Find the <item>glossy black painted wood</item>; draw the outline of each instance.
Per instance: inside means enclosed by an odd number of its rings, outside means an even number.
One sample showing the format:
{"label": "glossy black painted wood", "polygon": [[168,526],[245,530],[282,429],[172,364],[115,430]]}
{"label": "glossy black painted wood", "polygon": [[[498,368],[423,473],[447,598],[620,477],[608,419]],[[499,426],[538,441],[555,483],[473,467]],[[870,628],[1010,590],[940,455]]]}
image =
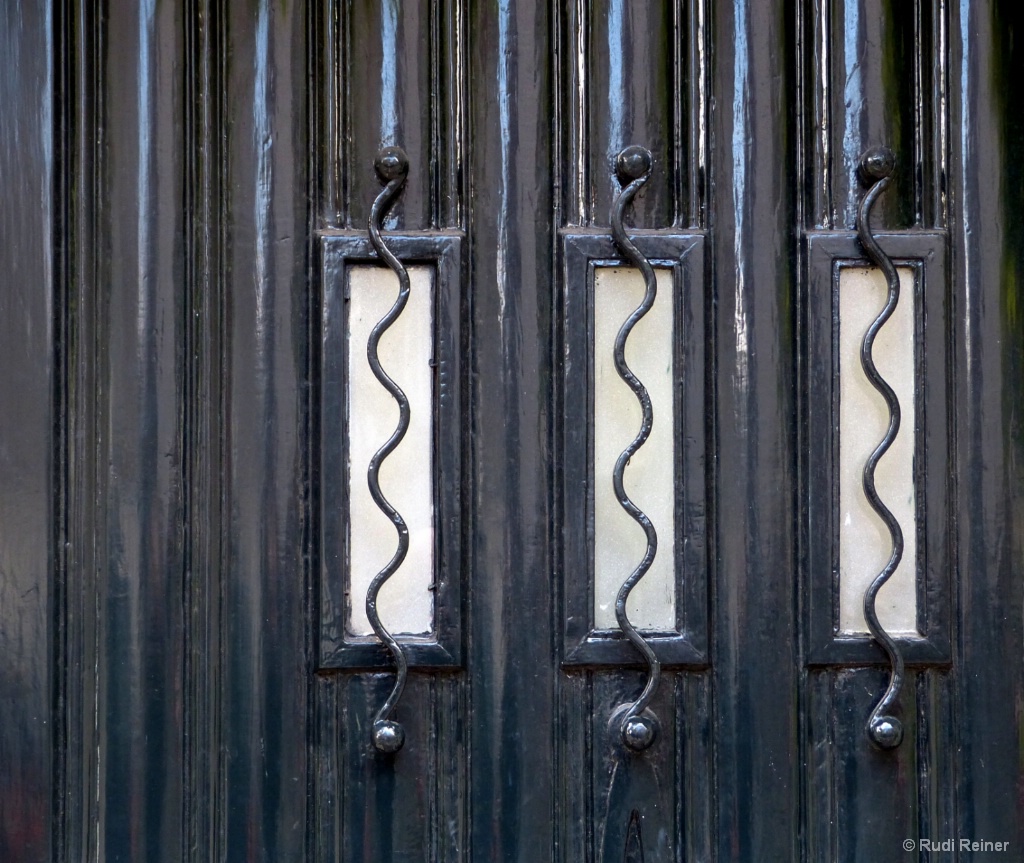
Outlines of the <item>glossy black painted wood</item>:
{"label": "glossy black painted wood", "polygon": [[797,188],[784,168],[793,163],[795,142],[788,118],[795,114],[795,24],[792,3],[741,2],[714,6],[712,61],[715,109],[712,129],[710,230],[716,322],[715,428],[714,565],[711,626],[714,685],[713,734],[715,751],[714,848],[720,860],[800,859],[799,692],[795,571],[795,432],[794,341],[797,269],[793,227],[797,216]]}
{"label": "glossy black painted wood", "polygon": [[[556,8],[532,1],[391,3],[63,2],[5,5],[2,15],[0,378],[0,639],[6,652],[0,731],[0,858],[19,860],[618,860],[640,853],[628,827],[637,808],[645,860],[903,860],[902,838],[983,838],[1024,847],[1019,706],[1023,701],[1024,371],[1021,35],[1014,9],[996,1],[675,2],[647,9],[617,0],[579,0]],[[706,230],[710,668],[669,672],[656,705],[669,730],[650,760],[617,761],[603,722],[609,706],[639,685],[636,669],[564,671],[557,666],[563,602],[553,516],[560,508],[557,314],[563,273],[557,230],[605,223],[616,137],[625,131],[654,149],[667,180],[638,203],[637,222]],[[395,762],[379,764],[361,741],[389,675],[318,673],[313,448],[318,229],[361,226],[377,186],[369,161],[390,133],[424,169],[395,222],[404,229],[451,228],[466,232],[467,446],[463,453],[464,671],[417,674],[406,697],[410,743]],[[806,560],[803,297],[803,232],[848,229],[857,193],[849,161],[869,144],[893,145],[909,172],[878,217],[888,228],[948,229],[953,527],[951,666],[913,670],[901,701],[909,743],[889,759],[867,748],[862,719],[883,680],[878,668],[809,668],[801,576]],[[621,70],[602,60],[607,44],[621,45]]]}
{"label": "glossy black painted wood", "polygon": [[469,279],[472,286],[471,481],[472,516],[469,548],[468,677],[470,690],[469,761],[472,816],[467,858],[522,863],[551,857],[556,829],[553,759],[557,740],[551,726],[557,682],[549,667],[556,630],[551,602],[552,444],[550,397],[553,381],[550,342],[554,306],[555,232],[552,203],[554,151],[551,138],[553,42],[549,9],[529,0],[512,0],[499,4],[471,4],[468,9],[469,77],[477,96],[470,100],[470,186]]}
{"label": "glossy black painted wood", "polygon": [[871,147],[886,146],[895,152],[899,168],[892,188],[878,203],[874,217],[892,230],[916,226],[939,227],[945,224],[946,200],[943,179],[946,163],[947,99],[945,10],[940,0],[810,0],[803,4],[799,26],[805,133],[804,189],[807,200],[807,224],[823,228],[854,229],[862,189],[856,173],[862,154]]}
{"label": "glossy black painted wood", "polygon": [[956,829],[963,837],[1005,839],[1016,849],[1024,847],[1024,802],[1000,789],[1019,788],[1024,764],[1019,742],[1022,723],[1019,706],[1024,700],[1024,621],[1017,611],[1024,601],[1021,561],[1024,557],[1024,433],[1020,415],[1024,404],[1024,218],[1020,144],[1024,109],[1019,83],[1024,72],[1023,28],[1016,12],[1002,3],[964,3],[950,18],[953,133],[951,137],[954,241],[954,341],[958,375],[956,391],[956,478],[959,502],[958,621],[954,653],[955,697],[959,708],[955,724],[955,782],[971,789],[957,798]]}
{"label": "glossy black painted wood", "polygon": [[[808,669],[803,684],[802,744],[805,756],[805,821],[812,859],[865,860],[889,856],[906,838],[916,842],[946,829],[955,797],[944,762],[934,755],[954,746],[949,724],[950,678],[936,669],[921,670],[904,689],[900,702],[911,735],[881,763],[861,727],[871,698],[885,683],[874,671],[849,671],[849,666],[869,661],[877,646],[832,638],[830,621],[836,610],[828,595],[832,590],[827,536],[835,534],[820,495],[833,479],[826,450],[836,442],[817,416],[829,365],[820,349],[835,323],[824,311],[820,263],[814,263],[813,245],[835,245],[843,229],[853,227],[863,188],[855,172],[861,153],[873,146],[889,146],[897,152],[897,180],[871,218],[876,226],[941,228],[947,223],[948,107],[947,10],[939,3],[894,4],[856,1],[807,3],[797,29],[802,47],[800,71],[803,184],[800,221],[810,233],[798,322],[801,416],[797,454],[806,509],[801,515],[800,558],[805,587],[800,600],[807,625],[802,652],[805,663],[839,663],[839,670]],[[956,558],[949,517],[957,508],[947,466],[952,437],[950,407],[956,377],[950,360],[951,280],[939,267],[929,280],[918,359],[928,371],[918,383],[919,414],[917,480],[925,521],[918,533],[926,571],[919,577],[919,620],[929,635],[927,642],[906,642],[908,659],[943,664],[950,658],[943,615],[956,619],[945,584],[957,582]],[[907,254],[916,246],[941,260],[947,239],[908,231],[893,242]],[[899,793],[872,784],[878,771],[894,770]],[[872,805],[849,799],[853,788],[863,788]]]}
{"label": "glossy black painted wood", "polygon": [[[427,227],[464,228],[467,161],[464,150],[467,73],[464,54],[468,31],[462,2],[357,4],[337,2],[311,13],[309,53],[315,70],[310,107],[319,144],[310,150],[314,200],[321,201],[320,226],[344,225],[364,232],[369,205],[381,188],[372,165],[379,147],[393,139],[408,150],[413,184],[387,225],[414,232]],[[384,760],[369,746],[369,724],[394,677],[324,669],[317,676],[310,709],[315,725],[310,750],[313,763],[310,853],[317,859],[342,860],[467,859],[466,674],[438,675],[415,672],[397,710],[409,737],[400,755]],[[444,477],[445,512],[453,518],[445,541],[460,543],[449,555],[450,592],[442,608],[446,655],[428,657],[430,665],[458,665],[465,656],[465,607],[457,589],[466,578],[467,531],[458,518],[468,519],[468,417],[463,400],[468,357],[470,292],[466,287],[466,242],[453,254],[448,246],[443,269],[452,300],[444,308],[450,352],[453,356],[448,428],[457,434],[440,441],[447,465],[459,464]],[[321,446],[316,436],[330,418],[328,407],[341,393],[320,395],[321,358],[314,350],[309,368],[310,454]],[[320,528],[316,510],[332,477],[321,472],[314,457],[309,463],[308,531],[313,571],[319,576]],[[313,286],[309,319],[314,339],[320,340],[320,285]],[[393,53],[396,38],[405,41],[393,66],[370,63],[356,67],[357,57],[385,57]],[[436,255],[436,243],[420,233],[406,250]],[[331,610],[315,596],[311,620]]]}
{"label": "glossy black painted wood", "polygon": [[227,92],[223,125],[229,132],[225,148],[225,214],[228,231],[225,254],[224,399],[223,540],[223,675],[218,718],[223,724],[221,828],[227,859],[300,859],[307,846],[308,797],[312,638],[309,625],[310,577],[304,542],[304,509],[308,495],[302,479],[308,436],[305,385],[309,351],[308,310],[310,270],[314,261],[310,238],[312,216],[306,178],[308,145],[306,114],[309,95],[306,68],[307,10],[299,5],[265,2],[253,5],[224,4]]}
{"label": "glossy black painted wood", "polygon": [[57,564],[60,530],[52,487],[63,480],[62,468],[55,464],[53,430],[61,396],[58,380],[61,357],[53,351],[59,340],[53,321],[54,266],[59,252],[54,230],[59,216],[51,193],[56,173],[53,71],[55,49],[49,4],[9,3],[0,10],[0,52],[4,58],[0,78],[0,180],[5,202],[0,215],[0,408],[0,598],[0,824],[0,859],[47,859],[52,853],[49,815],[55,796],[54,724],[61,705],[52,700],[58,660],[64,655],[53,626],[53,610],[65,597],[51,575]]}
{"label": "glossy black painted wood", "polygon": [[[557,454],[563,505],[558,524],[564,610],[561,661],[564,665],[641,665],[643,657],[618,628],[598,630],[594,622],[594,548],[595,492],[611,478],[594,476],[594,280],[597,267],[624,265],[609,232],[562,231],[563,297],[560,310],[560,342],[564,347],[559,373],[562,436]],[[705,666],[708,661],[707,637],[708,595],[706,472],[705,273],[703,235],[662,231],[630,231],[629,237],[653,264],[671,272],[673,329],[671,365],[676,396],[669,418],[659,414],[654,421],[670,423],[674,431],[672,474],[677,477],[674,494],[674,567],[675,625],[669,630],[645,637],[663,666]]]}

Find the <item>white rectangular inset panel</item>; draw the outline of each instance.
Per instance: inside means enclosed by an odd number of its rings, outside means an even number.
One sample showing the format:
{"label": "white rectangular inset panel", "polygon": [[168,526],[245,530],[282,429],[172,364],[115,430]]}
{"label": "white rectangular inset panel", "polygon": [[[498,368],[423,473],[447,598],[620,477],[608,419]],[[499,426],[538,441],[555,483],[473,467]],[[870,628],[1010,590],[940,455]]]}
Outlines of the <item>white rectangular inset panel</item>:
{"label": "white rectangular inset panel", "polygon": [[[433,378],[431,365],[433,342],[433,268],[423,266],[409,267],[410,295],[405,309],[380,339],[378,355],[383,370],[398,384],[410,402],[410,425],[402,442],[381,464],[379,480],[382,493],[404,519],[409,529],[409,551],[402,565],[380,589],[377,606],[381,622],[394,634],[427,634],[433,629],[434,525],[433,500]],[[396,429],[400,415],[397,403],[373,375],[367,356],[367,342],[371,331],[396,301],[399,288],[398,278],[389,268],[362,264],[348,269],[348,481],[350,556],[349,578],[350,614],[345,626],[352,635],[372,635],[365,609],[365,595],[370,582],[391,560],[397,548],[397,532],[391,520],[380,510],[370,495],[367,479],[369,461]]]}
{"label": "white rectangular inset panel", "polygon": [[[861,343],[868,327],[885,306],[889,289],[881,269],[841,267],[839,279],[839,483],[840,631],[851,635],[869,632],[863,613],[863,595],[890,557],[892,545],[888,529],[869,503],[863,491],[862,478],[867,459],[885,435],[890,419],[884,399],[867,379],[860,361]],[[905,544],[901,563],[877,596],[876,608],[881,626],[892,634],[917,635],[916,562],[916,508],[913,470],[915,433],[915,297],[913,269],[898,268],[901,290],[897,309],[875,338],[873,355],[877,369],[897,394],[902,415],[899,433],[877,467],[875,476],[878,495],[900,524]]]}
{"label": "white rectangular inset panel", "polygon": [[[621,585],[644,557],[647,545],[644,531],[623,509],[614,494],[612,478],[616,460],[640,430],[642,413],[638,400],[616,371],[613,356],[615,338],[624,321],[642,302],[646,288],[640,270],[629,268],[595,267],[594,284],[594,510],[595,626],[599,629],[616,629],[615,602]],[[675,630],[675,547],[674,369],[673,356],[674,303],[672,271],[660,267],[656,271],[658,291],[653,308],[636,324],[625,346],[626,362],[648,391],[654,412],[651,435],[625,468],[624,485],[628,496],[649,517],[658,534],[658,551],[652,566],[631,593],[627,609],[630,620],[639,630]]]}

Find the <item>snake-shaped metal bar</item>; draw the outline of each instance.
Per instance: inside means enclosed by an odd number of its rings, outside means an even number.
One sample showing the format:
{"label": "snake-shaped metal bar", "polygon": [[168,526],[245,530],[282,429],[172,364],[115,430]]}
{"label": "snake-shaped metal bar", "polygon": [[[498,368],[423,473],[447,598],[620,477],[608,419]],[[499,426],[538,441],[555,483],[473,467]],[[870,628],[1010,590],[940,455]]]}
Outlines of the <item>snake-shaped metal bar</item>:
{"label": "snake-shaped metal bar", "polygon": [[410,281],[408,271],[386,245],[381,236],[381,226],[386,215],[398,197],[407,179],[409,164],[405,152],[399,147],[386,147],[380,151],[375,161],[377,175],[385,186],[373,203],[369,219],[370,239],[377,253],[397,275],[399,282],[399,294],[392,307],[373,328],[367,341],[367,358],[374,376],[399,405],[399,421],[396,429],[370,460],[367,473],[369,491],[375,503],[393,523],[397,531],[398,545],[393,557],[373,579],[368,587],[365,602],[367,617],[376,635],[387,647],[394,659],[397,673],[393,690],[376,715],[372,728],[372,741],[377,750],[384,753],[396,753],[405,742],[405,731],[401,724],[389,718],[404,690],[408,671],[408,662],[399,643],[380,621],[377,609],[377,599],[380,588],[399,568],[406,557],[409,545],[409,532],[405,520],[383,495],[379,483],[380,466],[402,441],[409,427],[410,411],[408,399],[400,387],[382,368],[378,354],[379,340],[405,309],[410,291]]}
{"label": "snake-shaped metal bar", "polygon": [[651,716],[644,714],[660,682],[661,665],[654,651],[629,620],[626,609],[629,594],[650,568],[657,552],[658,543],[656,530],[648,517],[630,498],[623,487],[624,470],[631,458],[648,439],[653,425],[653,412],[650,397],[644,385],[629,368],[625,358],[625,343],[635,325],[652,309],[657,293],[657,283],[653,267],[626,234],[623,225],[624,212],[637,192],[651,176],[652,158],[650,151],[636,144],[622,150],[617,156],[616,171],[622,189],[613,202],[610,219],[614,241],[627,260],[642,272],[646,287],[645,295],[641,303],[628,317],[618,332],[614,345],[614,361],[617,372],[639,401],[642,412],[641,428],[634,439],[618,457],[613,472],[613,484],[616,497],[622,508],[643,528],[647,541],[647,549],[642,559],[620,588],[615,605],[616,619],[621,629],[645,659],[649,670],[646,685],[637,700],[627,708],[622,718],[620,729],[623,742],[633,751],[642,751],[652,744],[657,734],[657,725]]}
{"label": "snake-shaped metal bar", "polygon": [[879,374],[873,359],[873,346],[877,334],[892,315],[900,299],[900,285],[897,270],[892,260],[880,247],[870,231],[869,219],[871,208],[877,198],[889,187],[895,167],[895,156],[891,150],[880,148],[866,152],[860,161],[860,178],[869,188],[859,207],[857,223],[858,238],[870,260],[883,271],[888,285],[888,298],[885,306],[869,327],[862,341],[860,356],[863,369],[870,382],[885,400],[889,413],[889,424],[886,434],[867,460],[863,473],[863,489],[869,503],[885,524],[891,536],[892,548],[888,562],[866,590],[863,601],[864,615],[870,631],[886,652],[892,668],[889,684],[885,693],[871,713],[867,725],[868,736],[875,745],[883,749],[897,748],[903,739],[902,723],[891,712],[903,682],[904,662],[895,641],[880,624],[876,609],[877,594],[899,566],[904,550],[904,537],[899,523],[879,497],[875,485],[875,472],[877,464],[896,438],[901,424],[901,410],[895,391]]}

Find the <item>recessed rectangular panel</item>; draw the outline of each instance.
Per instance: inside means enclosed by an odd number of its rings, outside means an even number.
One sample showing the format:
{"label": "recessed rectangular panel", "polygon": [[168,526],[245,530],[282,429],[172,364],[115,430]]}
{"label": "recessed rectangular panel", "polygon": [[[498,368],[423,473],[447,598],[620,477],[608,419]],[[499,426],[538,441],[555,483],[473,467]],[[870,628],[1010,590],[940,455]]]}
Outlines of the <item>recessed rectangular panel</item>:
{"label": "recessed rectangular panel", "polygon": [[393,450],[380,458],[378,479],[385,508],[373,499],[367,474],[370,463],[399,427],[400,405],[372,370],[368,356],[369,337],[399,297],[399,277],[381,261],[365,232],[325,231],[320,234],[322,258],[319,350],[312,365],[314,376],[311,423],[316,439],[311,491],[316,501],[313,531],[319,576],[319,668],[361,669],[393,668],[394,658],[369,625],[365,605],[369,584],[392,560],[399,546],[399,534],[386,506],[394,507],[407,527],[409,544],[404,560],[380,587],[376,606],[383,626],[398,638],[411,668],[452,667],[460,663],[462,435],[462,345],[461,234],[453,233],[387,234],[386,241],[410,275],[410,291],[404,308],[380,334],[377,351],[381,372],[396,383],[408,401],[408,428]]}
{"label": "recessed rectangular panel", "polygon": [[[863,614],[864,594],[889,560],[893,543],[888,527],[866,500],[862,478],[870,455],[886,436],[890,415],[883,397],[867,379],[861,363],[861,345],[869,327],[885,307],[888,292],[883,273],[868,261],[855,233],[811,232],[806,237],[808,256],[804,376],[800,387],[804,403],[804,472],[807,495],[805,535],[805,586],[810,665],[887,665],[886,652],[868,630]],[[952,563],[949,518],[949,462],[947,300],[944,234],[920,230],[877,234],[878,243],[894,262],[900,281],[900,297],[892,315],[876,334],[872,355],[881,377],[894,389],[901,415],[899,431],[874,470],[877,493],[900,525],[904,546],[901,563],[877,595],[876,608],[881,626],[892,635],[907,665],[944,664],[950,660],[949,604]]]}
{"label": "recessed rectangular panel", "polygon": [[[863,487],[863,470],[871,454],[885,436],[889,425],[889,411],[881,394],[869,381],[862,367],[860,352],[865,333],[887,303],[888,286],[880,268],[839,267],[839,484],[840,632],[853,634],[869,632],[863,613],[863,598],[868,587],[885,566],[893,548],[889,530],[867,500]],[[892,634],[917,634],[916,533],[916,497],[914,480],[915,430],[915,292],[913,269],[899,267],[900,298],[894,312],[876,336],[872,353],[878,373],[893,388],[900,406],[901,422],[898,434],[875,468],[876,492],[902,528],[904,547],[900,564],[878,594],[876,606],[881,626]]]}
{"label": "recessed rectangular panel", "polygon": [[[642,411],[637,397],[615,369],[614,343],[623,324],[645,298],[645,282],[638,269],[615,267],[595,267],[594,274],[593,418],[594,426],[594,622],[597,629],[618,629],[615,613],[616,597],[621,586],[645,555],[648,544],[643,528],[624,510],[614,493],[612,478],[617,459],[641,429]],[[625,361],[647,390],[653,410],[653,424],[649,437],[631,458],[624,471],[624,487],[631,500],[648,516],[657,533],[657,552],[652,565],[630,594],[626,612],[637,629],[671,631],[675,626],[675,486],[674,419],[673,281],[671,269],[657,268],[658,293],[653,307],[634,327],[625,346]]]}
{"label": "recessed rectangular panel", "polygon": [[[564,582],[564,665],[637,665],[641,657],[619,626],[615,613],[616,596],[648,552],[646,532],[623,508],[613,489],[616,461],[641,431],[643,412],[637,397],[615,368],[614,345],[621,327],[641,305],[647,291],[641,271],[627,264],[607,231],[564,230],[564,282],[560,403],[563,413],[560,436],[562,495],[558,533],[561,538],[559,578]],[[624,466],[623,484],[626,494],[650,520],[658,539],[653,563],[630,593],[626,612],[664,665],[703,667],[706,663],[707,585],[705,455],[706,400],[703,235],[670,231],[635,231],[629,236],[655,269],[657,289],[653,306],[633,327],[624,347],[625,363],[647,390],[652,410],[651,433]]]}
{"label": "recessed rectangular panel", "polygon": [[[404,562],[380,588],[377,607],[382,624],[394,634],[427,634],[433,629],[433,570],[434,526],[432,472],[433,434],[432,350],[433,332],[433,270],[427,266],[409,266],[410,294],[404,310],[379,339],[378,355],[383,371],[400,387],[409,403],[409,426],[399,445],[380,462],[379,482],[382,495],[405,521],[410,542]],[[397,300],[399,279],[389,268],[362,264],[348,269],[348,370],[349,512],[348,525],[350,556],[347,588],[350,598],[345,630],[352,635],[371,635],[373,631],[366,616],[364,599],[371,581],[391,560],[399,543],[395,524],[371,497],[366,474],[370,461],[395,431],[399,422],[399,404],[372,373],[367,354],[369,335]]]}

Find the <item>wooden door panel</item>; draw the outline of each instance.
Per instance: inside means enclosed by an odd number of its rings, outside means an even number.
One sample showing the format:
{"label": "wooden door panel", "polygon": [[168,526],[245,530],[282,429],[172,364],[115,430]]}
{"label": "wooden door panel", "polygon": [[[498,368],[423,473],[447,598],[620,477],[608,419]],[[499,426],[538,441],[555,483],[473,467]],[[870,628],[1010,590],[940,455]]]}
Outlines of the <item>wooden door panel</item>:
{"label": "wooden door panel", "polygon": [[[1024,327],[1021,311],[1020,53],[1017,21],[989,0],[743,2],[580,0],[253,3],[56,1],[6,11],[0,170],[4,191],[0,485],[0,641],[9,656],[0,727],[0,857],[62,860],[689,861],[929,859],[923,839],[1024,843],[1016,792],[1024,663],[1020,570],[1024,444],[1020,421]],[[363,230],[380,185],[372,160],[389,143],[408,151],[410,178],[384,228],[414,250],[457,236],[453,304],[458,440],[448,442],[459,469],[448,503],[458,515],[451,662],[416,665],[398,708],[408,741],[390,758],[373,751],[368,729],[394,674],[321,661],[321,521],[323,421],[324,238]],[[644,685],[642,666],[617,649],[566,657],[566,617],[586,580],[587,520],[567,518],[567,356],[590,345],[567,313],[566,237],[608,236],[618,150],[631,143],[653,151],[653,174],[626,219],[703,255],[686,273],[695,375],[689,474],[701,490],[679,600],[692,603],[652,704],[663,734],[645,754],[622,752],[608,718]],[[814,431],[828,426],[829,310],[812,291],[830,282],[812,248],[856,250],[859,154],[881,144],[896,151],[898,173],[872,213],[872,228],[911,262],[935,255],[926,309],[927,457],[918,467],[924,639],[906,641],[909,667],[897,704],[906,739],[888,753],[871,746],[864,725],[889,678],[876,644],[835,631],[830,448]]]}

